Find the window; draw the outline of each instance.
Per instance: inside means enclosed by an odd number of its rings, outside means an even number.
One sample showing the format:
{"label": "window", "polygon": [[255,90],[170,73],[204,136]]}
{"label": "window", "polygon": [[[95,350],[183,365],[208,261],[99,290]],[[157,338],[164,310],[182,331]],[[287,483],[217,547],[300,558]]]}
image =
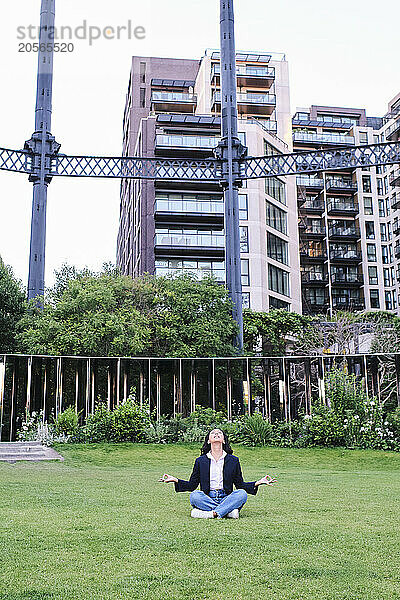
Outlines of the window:
{"label": "window", "polygon": [[383,246],[381,247],[382,253],[382,260],[383,264],[388,264],[389,262],[388,248],[387,246]]}
{"label": "window", "polygon": [[140,107],[142,108],[146,107],[146,88],[140,88]]}
{"label": "window", "polygon": [[363,188],[363,192],[366,193],[371,193],[371,177],[369,176],[363,176],[362,178]]}
{"label": "window", "polygon": [[320,307],[324,307],[326,303],[326,296],[324,288],[311,288],[305,291],[305,297],[306,301],[312,305]]}
{"label": "window", "polygon": [[393,224],[389,223],[387,225],[387,231],[388,241],[391,241],[392,239],[392,225]]}
{"label": "window", "polygon": [[368,144],[368,133],[366,132],[360,132],[360,144]]}
{"label": "window", "polygon": [[270,202],[266,201],[266,219],[267,225],[277,230],[284,234],[287,234],[287,213],[280,209]]}
{"label": "window", "polygon": [[378,285],[378,274],[377,267],[375,266],[370,266],[368,267],[369,285]]}
{"label": "window", "polygon": [[380,227],[381,241],[387,241],[387,233],[386,224],[382,224],[381,222]]}
{"label": "window", "polygon": [[370,222],[366,221],[365,224],[366,238],[369,239],[375,239],[374,222]]}
{"label": "window", "polygon": [[290,296],[289,289],[289,273],[279,268],[272,265],[268,265],[269,277],[269,289],[276,292],[286,296]]}
{"label": "window", "polygon": [[248,202],[247,195],[245,194],[239,194],[239,219],[242,220],[248,220]]}
{"label": "window", "polygon": [[384,193],[387,194],[389,190],[388,185],[388,180],[387,176],[385,176],[383,182],[384,180]]}
{"label": "window", "polygon": [[242,292],[242,308],[245,309],[250,309],[250,292]]}
{"label": "window", "polygon": [[240,229],[240,252],[243,253],[247,253],[249,252],[248,231],[248,227],[246,226],[241,226]]}
{"label": "window", "polygon": [[380,290],[372,289],[374,290],[370,290],[370,304],[371,308],[375,309],[379,309],[380,308],[379,291]]}
{"label": "window", "polygon": [[290,304],[286,302],[272,296],[269,296],[269,308],[272,309],[283,309],[289,311],[290,309]]}
{"label": "window", "polygon": [[375,244],[367,244],[367,258],[368,262],[376,262],[376,248]]}
{"label": "window", "polygon": [[379,217],[385,217],[385,207],[384,200],[382,199],[378,199],[379,211]]}
{"label": "window", "polygon": [[385,268],[383,269],[384,279],[384,286],[386,287],[390,287],[390,272],[389,268]]}
{"label": "window", "polygon": [[[379,144],[379,136],[377,135],[373,135],[373,143],[375,144]],[[378,172],[378,166],[377,168],[377,174]]]}
{"label": "window", "polygon": [[364,197],[364,214],[367,215],[372,215],[373,213],[373,208],[372,197]]}
{"label": "window", "polygon": [[386,216],[389,216],[391,211],[390,204],[390,199],[388,196],[385,200],[386,214]]}
{"label": "window", "polygon": [[392,292],[392,299],[393,305],[393,309],[397,309],[397,302],[396,293],[394,289]]}
{"label": "window", "polygon": [[383,195],[383,182],[381,178],[377,178],[377,191],[378,195]]}
{"label": "window", "polygon": [[249,260],[247,259],[241,259],[241,280],[242,286],[249,286],[250,284],[249,264]]}
{"label": "window", "polygon": [[389,291],[385,291],[385,309],[388,310],[388,311],[393,309],[392,296],[391,292]]}
{"label": "window", "polygon": [[145,83],[146,79],[146,63],[144,62],[140,62],[140,81],[141,83]]}
{"label": "window", "polygon": [[393,252],[392,245],[390,245],[388,246],[389,252],[389,262],[392,263],[393,261]]}
{"label": "window", "polygon": [[278,201],[285,205],[286,205],[286,194],[285,185],[282,181],[275,177],[267,177],[265,180],[265,190],[267,194],[274,198]]}
{"label": "window", "polygon": [[394,286],[395,286],[395,271],[393,265],[391,268],[390,266],[391,281],[391,285]]}
{"label": "window", "polygon": [[265,140],[264,141],[264,149],[265,155],[271,156],[274,155],[279,155],[283,153],[280,151]]}
{"label": "window", "polygon": [[288,266],[288,243],[280,238],[274,235],[267,231],[267,255],[271,258]]}

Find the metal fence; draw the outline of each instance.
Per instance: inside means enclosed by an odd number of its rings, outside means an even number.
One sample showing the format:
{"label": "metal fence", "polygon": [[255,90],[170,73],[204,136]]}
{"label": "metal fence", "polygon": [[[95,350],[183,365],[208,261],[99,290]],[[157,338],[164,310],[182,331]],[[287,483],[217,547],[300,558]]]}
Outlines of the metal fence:
{"label": "metal fence", "polygon": [[215,358],[143,358],[65,357],[14,355],[0,355],[0,441],[14,440],[24,420],[33,412],[42,413],[43,422],[50,420],[72,405],[83,420],[102,402],[111,410],[132,394],[141,405],[145,405],[159,417],[163,415],[189,414],[199,406],[223,411],[229,419],[238,415],[260,412],[270,421],[281,420],[289,421],[297,419],[300,414],[311,414],[314,403],[330,405],[326,392],[326,376],[335,364],[349,374],[354,374],[368,395],[387,400],[400,406],[400,354],[358,354],[351,355]]}

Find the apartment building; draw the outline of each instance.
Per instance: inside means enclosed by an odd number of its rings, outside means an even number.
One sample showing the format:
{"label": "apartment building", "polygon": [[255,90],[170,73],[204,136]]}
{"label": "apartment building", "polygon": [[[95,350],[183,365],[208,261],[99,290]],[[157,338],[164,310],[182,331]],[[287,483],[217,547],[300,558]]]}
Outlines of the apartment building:
{"label": "apartment building", "polygon": [[[190,272],[199,278],[212,273],[222,285],[225,281],[225,257],[223,193],[219,185],[213,182],[181,181],[142,181],[124,180],[121,186],[120,223],[117,248],[117,264],[123,273],[136,277],[146,272],[161,275]],[[220,139],[221,123],[220,55],[218,51],[208,50],[200,60],[187,60],[144,57],[133,57],[124,118],[124,155],[199,159],[211,157]],[[240,191],[241,262],[244,306],[264,311],[274,307],[301,312],[301,295],[296,182],[294,177],[248,181]],[[237,54],[237,77],[239,133],[251,156],[292,152],[292,130],[289,97],[288,65],[283,54],[249,52]]]}
{"label": "apartment building", "polygon": [[[399,299],[400,266],[395,264],[400,260],[399,222],[400,197],[395,188],[400,185],[399,168],[367,168],[353,169],[317,173],[312,176],[297,177],[300,250],[303,309],[304,314],[321,313],[331,314],[336,310],[397,310]],[[399,139],[400,131],[400,94],[389,103],[388,112],[383,118],[367,116],[365,109],[354,109],[335,107],[315,106],[305,109],[298,109],[292,120],[294,151],[329,148],[333,146],[350,147],[357,145],[377,143]]]}

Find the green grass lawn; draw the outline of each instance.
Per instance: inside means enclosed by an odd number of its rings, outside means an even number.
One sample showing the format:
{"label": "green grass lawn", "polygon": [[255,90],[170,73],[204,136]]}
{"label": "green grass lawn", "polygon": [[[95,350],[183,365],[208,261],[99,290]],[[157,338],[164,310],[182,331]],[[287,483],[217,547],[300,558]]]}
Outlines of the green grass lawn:
{"label": "green grass lawn", "polygon": [[241,600],[245,599],[326,600],[400,600],[400,455],[392,453],[327,449],[236,448],[246,480],[256,479],[267,472],[278,477],[279,486],[261,488],[256,497],[250,496],[239,520],[191,520],[188,494],[175,494],[173,485],[158,484],[157,479],[165,471],[187,479],[200,445],[172,446],[123,445],[61,446],[56,447],[65,457],[65,463],[34,463],[0,464],[0,600],[105,600],[112,599]]}

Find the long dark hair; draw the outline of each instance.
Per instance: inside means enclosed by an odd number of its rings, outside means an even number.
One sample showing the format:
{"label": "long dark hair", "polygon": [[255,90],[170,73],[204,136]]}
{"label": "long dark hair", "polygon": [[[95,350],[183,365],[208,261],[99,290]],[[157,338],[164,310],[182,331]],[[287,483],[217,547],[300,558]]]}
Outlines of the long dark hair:
{"label": "long dark hair", "polygon": [[[211,445],[208,440],[209,440],[209,436],[212,430],[210,430],[205,437],[205,440],[203,445],[201,449],[201,454],[203,455],[208,453],[211,449]],[[230,445],[228,437],[226,433],[222,430],[221,430],[224,436],[223,450],[228,454],[233,454],[233,451]]]}

